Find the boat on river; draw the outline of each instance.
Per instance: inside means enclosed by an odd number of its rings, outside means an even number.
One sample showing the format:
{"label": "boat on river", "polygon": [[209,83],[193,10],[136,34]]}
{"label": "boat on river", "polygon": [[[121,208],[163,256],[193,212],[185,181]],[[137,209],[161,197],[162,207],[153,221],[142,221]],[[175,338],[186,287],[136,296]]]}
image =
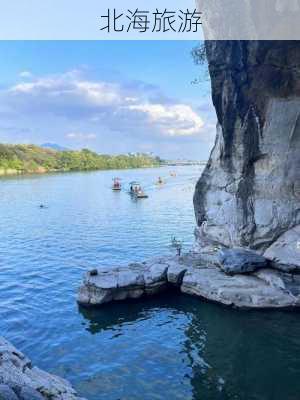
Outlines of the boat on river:
{"label": "boat on river", "polygon": [[134,197],[138,199],[147,198],[148,198],[148,196],[144,191],[141,186],[139,182],[138,182],[135,181],[130,183],[130,188],[129,193]]}
{"label": "boat on river", "polygon": [[117,178],[113,178],[113,182],[112,189],[114,191],[121,191],[122,187],[121,183],[121,179],[116,177]]}

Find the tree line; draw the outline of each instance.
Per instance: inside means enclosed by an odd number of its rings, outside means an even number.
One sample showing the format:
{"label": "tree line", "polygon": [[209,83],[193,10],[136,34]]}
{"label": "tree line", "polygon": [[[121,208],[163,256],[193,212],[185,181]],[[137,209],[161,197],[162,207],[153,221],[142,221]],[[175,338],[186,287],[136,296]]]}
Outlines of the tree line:
{"label": "tree line", "polygon": [[157,157],[153,157],[146,154],[122,155],[110,155],[98,154],[88,149],[84,149],[77,151],[65,150],[67,151],[58,151],[33,145],[12,145],[0,144],[0,169],[2,172],[9,171],[20,173],[48,172],[63,171],[81,171],[96,170],[117,169],[138,168],[159,166],[161,160]]}

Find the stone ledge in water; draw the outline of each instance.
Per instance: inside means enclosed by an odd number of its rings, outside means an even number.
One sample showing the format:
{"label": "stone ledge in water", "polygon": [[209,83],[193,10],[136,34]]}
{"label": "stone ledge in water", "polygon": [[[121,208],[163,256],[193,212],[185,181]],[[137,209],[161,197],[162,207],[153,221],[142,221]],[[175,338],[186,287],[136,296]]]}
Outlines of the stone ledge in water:
{"label": "stone ledge in water", "polygon": [[22,353],[17,350],[13,345],[0,336],[0,399],[11,400],[85,400],[78,396],[76,392],[66,380],[50,374],[36,367],[32,366],[31,361]]}
{"label": "stone ledge in water", "polygon": [[224,273],[217,267],[210,266],[196,269],[188,270],[183,279],[181,290],[184,293],[201,297],[205,299],[227,305],[243,308],[285,308],[300,307],[299,297],[293,295],[286,287],[278,272],[269,270],[264,270],[264,274],[258,275],[228,275]]}
{"label": "stone ledge in water", "polygon": [[108,268],[101,268],[97,270],[97,274],[88,272],[84,278],[84,282],[79,291],[78,298],[78,303],[87,306],[99,305],[107,302],[129,299],[135,299],[147,295],[153,295],[166,289],[168,285],[167,273],[168,267],[167,261],[154,260],[147,263],[135,263],[124,267]]}
{"label": "stone ledge in water", "polygon": [[133,264],[120,268],[98,269],[96,274],[87,273],[78,295],[78,303],[85,306],[99,306],[107,302],[129,299],[135,299],[145,296],[153,295],[169,288],[179,288],[184,293],[196,296],[227,305],[245,308],[290,308],[300,306],[300,279],[297,279],[290,274],[285,274],[278,271],[264,268],[252,274],[237,274],[232,276],[224,273],[212,260],[216,260],[214,256],[209,263],[207,254],[203,257],[198,254],[189,254],[179,258],[163,258],[137,264]]}

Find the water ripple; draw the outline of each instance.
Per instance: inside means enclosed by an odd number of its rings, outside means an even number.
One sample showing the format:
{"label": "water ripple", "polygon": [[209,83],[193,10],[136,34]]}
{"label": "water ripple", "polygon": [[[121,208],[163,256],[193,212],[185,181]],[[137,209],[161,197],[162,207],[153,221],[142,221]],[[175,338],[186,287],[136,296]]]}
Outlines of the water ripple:
{"label": "water ripple", "polygon": [[[239,313],[182,296],[174,297],[170,294],[141,302],[110,305],[99,310],[84,310],[76,305],[75,294],[84,271],[94,267],[125,264],[132,261],[139,261],[168,251],[172,234],[183,240],[186,248],[193,242],[194,215],[192,206],[193,186],[200,173],[199,168],[177,168],[178,178],[171,178],[167,169],[154,170],[117,171],[122,175],[124,184],[136,179],[143,182],[150,196],[146,201],[134,202],[127,193],[112,193],[110,187],[114,171],[11,178],[0,180],[1,233],[0,248],[0,332],[32,358],[37,365],[70,380],[81,394],[92,400],[108,400],[231,399],[297,399],[300,392],[300,324],[298,314],[280,313]],[[159,189],[153,184],[159,175],[166,178],[167,184]],[[37,206],[42,202],[49,207],[43,211]]]}

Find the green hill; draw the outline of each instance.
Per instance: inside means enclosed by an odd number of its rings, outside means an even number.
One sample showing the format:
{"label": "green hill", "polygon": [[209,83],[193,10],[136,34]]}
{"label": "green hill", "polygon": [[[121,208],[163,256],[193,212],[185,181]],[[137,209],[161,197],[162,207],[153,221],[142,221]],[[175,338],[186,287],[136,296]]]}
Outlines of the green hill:
{"label": "green hill", "polygon": [[139,168],[159,166],[160,162],[159,158],[151,157],[145,154],[129,155],[119,155],[115,156],[98,154],[87,149],[83,149],[79,151],[58,151],[33,145],[14,145],[0,144],[0,175],[5,175],[21,173],[42,173],[60,171],[80,171],[97,170],[116,169]]}

